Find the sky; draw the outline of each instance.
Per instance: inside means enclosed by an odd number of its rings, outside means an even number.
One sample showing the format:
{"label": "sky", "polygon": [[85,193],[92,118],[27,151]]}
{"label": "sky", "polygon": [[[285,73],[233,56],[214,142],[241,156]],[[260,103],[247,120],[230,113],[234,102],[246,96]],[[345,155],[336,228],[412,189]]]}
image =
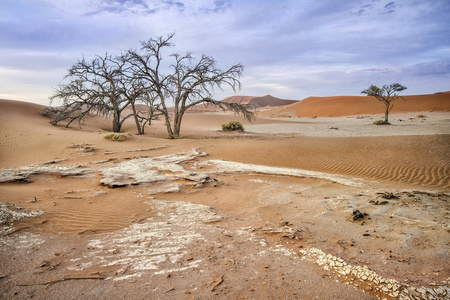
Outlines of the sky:
{"label": "sky", "polygon": [[[241,90],[236,93],[240,95],[263,96],[269,94],[279,98],[299,100],[311,96],[361,95],[361,91],[373,84],[380,85],[399,82],[407,87],[403,95],[428,94],[450,90],[450,0],[442,0],[204,0],[0,0],[0,99],[14,99],[48,105],[48,98],[64,79],[67,69],[81,58],[106,54],[119,54],[131,48],[139,48],[141,42],[150,38],[175,33],[173,40],[176,46],[165,53],[167,61],[170,54],[191,51],[194,57],[200,58],[202,54],[212,56],[223,70],[239,63],[244,65]],[[236,94],[231,89],[215,90],[214,97],[219,100]]]}

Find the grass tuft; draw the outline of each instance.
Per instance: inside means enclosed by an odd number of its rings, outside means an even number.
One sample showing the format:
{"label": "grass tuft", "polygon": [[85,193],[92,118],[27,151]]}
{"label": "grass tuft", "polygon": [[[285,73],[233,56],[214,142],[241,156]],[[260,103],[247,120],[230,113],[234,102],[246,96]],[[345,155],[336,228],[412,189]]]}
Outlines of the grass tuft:
{"label": "grass tuft", "polygon": [[383,121],[385,120],[378,120],[372,123],[375,125],[390,125],[390,123],[388,122]]}
{"label": "grass tuft", "polygon": [[132,133],[130,132],[120,133],[110,132],[112,133],[107,133],[104,137],[105,139],[109,139],[113,141],[123,141],[126,136],[132,136]]}
{"label": "grass tuft", "polygon": [[244,131],[244,127],[243,126],[240,122],[236,121],[231,121],[228,123],[222,124],[222,130],[225,131]]}

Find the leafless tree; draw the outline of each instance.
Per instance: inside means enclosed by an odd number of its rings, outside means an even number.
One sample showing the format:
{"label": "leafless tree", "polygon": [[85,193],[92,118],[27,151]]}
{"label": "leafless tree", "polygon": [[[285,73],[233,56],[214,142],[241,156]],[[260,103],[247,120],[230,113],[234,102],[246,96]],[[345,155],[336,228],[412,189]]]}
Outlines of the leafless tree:
{"label": "leafless tree", "polygon": [[122,113],[132,100],[124,96],[124,88],[127,84],[123,82],[123,78],[122,73],[125,62],[119,59],[115,59],[111,55],[105,54],[105,56],[97,56],[89,62],[84,57],[71,67],[65,77],[69,82],[65,84],[61,84],[50,98],[51,102],[57,99],[63,101],[63,107],[60,113],[56,114],[52,122],[55,124],[67,117],[72,121],[75,119],[82,119],[89,113],[108,115],[112,114],[113,123],[112,130],[119,133],[125,119],[133,115],[132,113],[122,118]]}
{"label": "leafless tree", "polygon": [[[225,109],[240,113],[250,120],[255,116],[246,106],[234,103],[225,103],[213,99],[212,95],[213,89],[228,86],[235,91],[241,87],[239,79],[242,75],[243,67],[240,63],[224,71],[220,70],[216,65],[216,61],[211,57],[204,55],[196,62],[191,53],[186,53],[185,55],[173,54],[168,56],[175,62],[166,68],[171,71],[165,73],[162,65],[164,48],[170,48],[174,46],[171,40],[175,34],[171,34],[166,37],[153,38],[141,43],[141,51],[129,50],[124,58],[131,66],[135,77],[146,82],[149,89],[159,101],[158,109],[165,118],[169,138],[176,138],[180,137],[182,118],[187,109],[202,103],[211,103]],[[168,106],[174,104],[173,121]]]}
{"label": "leafless tree", "polygon": [[386,106],[385,113],[385,118],[383,122],[385,124],[389,124],[388,119],[388,113],[392,110],[393,106],[393,102],[399,98],[405,101],[403,97],[398,95],[397,93],[407,89],[407,88],[399,83],[395,83],[388,85],[384,85],[380,88],[372,84],[368,89],[363,90],[361,93],[366,94],[369,96],[374,96],[377,100],[381,102]]}
{"label": "leafless tree", "polygon": [[[240,63],[224,71],[217,68],[214,58],[203,55],[197,62],[189,52],[184,55],[174,54],[168,56],[174,63],[162,66],[163,50],[174,46],[171,40],[175,34],[171,34],[166,37],[153,38],[141,43],[141,50],[130,50],[116,57],[110,55],[98,56],[89,61],[84,58],[72,66],[65,77],[69,82],[65,84],[61,84],[50,98],[51,102],[57,99],[63,101],[63,106],[59,108],[48,108],[46,112],[54,115],[51,123],[55,125],[64,120],[69,120],[68,125],[78,119],[81,124],[85,116],[91,113],[106,115],[112,115],[113,122],[112,131],[119,132],[126,118],[133,116],[139,134],[143,134],[145,125],[150,124],[152,120],[162,114],[165,119],[169,138],[179,138],[182,120],[184,114],[189,108],[202,103],[211,103],[225,109],[241,113],[250,120],[255,116],[248,107],[234,103],[225,103],[213,99],[212,93],[214,89],[229,86],[235,91],[241,87],[239,79],[242,75],[243,67]],[[139,102],[148,106],[146,111],[135,109]],[[132,110],[130,114],[123,116],[125,109],[130,106]],[[174,104],[173,115],[168,107]]]}
{"label": "leafless tree", "polygon": [[[162,114],[159,109],[159,104],[155,104],[156,98],[153,94],[149,93],[148,94],[144,94],[142,98],[140,99],[140,103],[143,103],[147,109],[144,111],[141,110],[137,111],[136,115],[139,121],[139,123],[141,127],[141,134],[144,134],[145,127],[147,124],[150,125],[152,124],[152,120],[158,120],[159,118]],[[135,108],[134,111],[136,112]]]}

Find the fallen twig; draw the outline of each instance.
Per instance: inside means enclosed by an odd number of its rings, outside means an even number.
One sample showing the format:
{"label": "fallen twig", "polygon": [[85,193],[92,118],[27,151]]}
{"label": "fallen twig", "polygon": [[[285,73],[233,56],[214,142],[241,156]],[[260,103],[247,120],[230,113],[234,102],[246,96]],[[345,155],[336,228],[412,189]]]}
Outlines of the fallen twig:
{"label": "fallen twig", "polygon": [[224,282],[223,277],[224,279],[224,275],[222,275],[219,282],[212,287],[211,291],[214,291],[216,288],[218,286]]}
{"label": "fallen twig", "polygon": [[69,280],[85,280],[100,279],[104,279],[107,277],[106,276],[98,274],[94,274],[92,275],[66,275],[61,278],[56,279],[39,283],[28,283],[18,284],[18,286],[27,286],[44,285],[48,285],[52,284]]}
{"label": "fallen twig", "polygon": [[89,232],[95,233],[97,231],[94,229],[88,229],[78,232],[78,234],[83,234]]}

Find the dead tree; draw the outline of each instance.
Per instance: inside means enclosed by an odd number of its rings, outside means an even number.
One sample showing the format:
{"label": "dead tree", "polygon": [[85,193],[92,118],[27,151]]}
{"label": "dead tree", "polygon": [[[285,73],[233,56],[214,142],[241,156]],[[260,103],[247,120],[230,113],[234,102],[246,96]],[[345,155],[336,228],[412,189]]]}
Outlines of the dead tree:
{"label": "dead tree", "polygon": [[[56,114],[52,122],[56,124],[65,119],[65,115],[70,120],[83,118],[86,114],[85,108],[90,113],[106,115],[112,115],[113,124],[112,129],[113,132],[120,132],[123,122],[133,114],[122,117],[122,113],[126,107],[130,105],[130,100],[124,97],[123,86],[123,78],[122,74],[124,62],[105,53],[105,56],[97,56],[89,62],[84,57],[69,69],[65,79],[69,79],[68,83],[59,85],[54,94],[50,97],[51,103],[56,100],[62,100],[63,104],[63,108],[59,114]],[[80,113],[76,118],[76,113]],[[71,109],[76,107],[80,109]],[[70,110],[70,114],[66,113]]]}
{"label": "dead tree", "polygon": [[[171,40],[175,34],[171,34],[165,37],[152,38],[142,43],[141,51],[129,50],[126,56],[126,61],[131,65],[135,77],[143,80],[158,100],[159,104],[158,109],[165,118],[167,130],[169,138],[176,138],[180,137],[182,118],[187,109],[202,103],[211,103],[225,109],[231,110],[244,115],[247,119],[252,120],[255,114],[245,106],[234,103],[225,103],[213,99],[212,95],[213,89],[228,86],[235,91],[241,87],[239,79],[242,75],[243,67],[240,63],[224,71],[217,68],[214,58],[203,55],[196,63],[190,52],[184,55],[173,54],[169,56],[175,62],[171,65],[163,67],[163,50],[174,46]],[[173,121],[167,106],[174,104]],[[167,69],[171,70],[171,74],[162,72]]]}

